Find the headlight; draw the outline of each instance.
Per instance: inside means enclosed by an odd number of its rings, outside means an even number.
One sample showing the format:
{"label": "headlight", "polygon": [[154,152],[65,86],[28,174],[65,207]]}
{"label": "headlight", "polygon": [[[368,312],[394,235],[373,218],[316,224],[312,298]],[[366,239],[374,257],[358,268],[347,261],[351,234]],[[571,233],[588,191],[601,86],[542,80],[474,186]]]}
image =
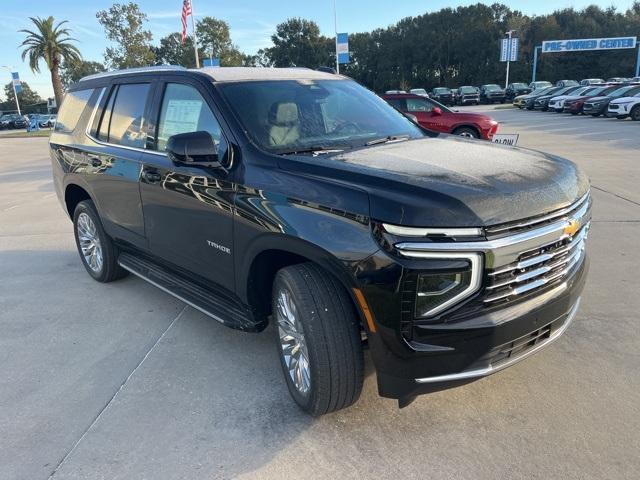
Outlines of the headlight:
{"label": "headlight", "polygon": [[414,317],[419,318],[426,318],[434,316],[466,298],[479,290],[481,281],[481,255],[476,253],[462,254],[433,253],[428,255],[432,258],[456,260],[460,260],[463,266],[449,271],[438,271],[418,273],[416,281],[416,292]]}

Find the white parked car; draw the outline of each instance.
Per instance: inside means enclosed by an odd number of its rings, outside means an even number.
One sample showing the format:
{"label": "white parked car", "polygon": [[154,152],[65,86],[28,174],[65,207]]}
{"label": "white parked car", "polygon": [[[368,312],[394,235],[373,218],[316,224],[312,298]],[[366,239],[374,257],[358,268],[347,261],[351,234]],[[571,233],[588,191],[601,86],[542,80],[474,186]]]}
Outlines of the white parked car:
{"label": "white parked car", "polygon": [[416,88],[412,89],[408,92],[410,93],[422,96],[426,98],[429,98],[429,95],[427,91],[423,88]]}
{"label": "white parked car", "polygon": [[623,119],[629,117],[636,121],[640,121],[640,93],[637,93],[635,96],[618,98],[613,100],[609,103],[607,114],[608,117],[615,117],[619,119]]}
{"label": "white parked car", "polygon": [[549,100],[548,107],[549,111],[554,110],[559,113],[562,113],[565,105],[566,100],[580,97],[589,93],[590,91],[595,90],[594,86],[584,86],[580,88],[571,92],[570,94],[553,97]]}

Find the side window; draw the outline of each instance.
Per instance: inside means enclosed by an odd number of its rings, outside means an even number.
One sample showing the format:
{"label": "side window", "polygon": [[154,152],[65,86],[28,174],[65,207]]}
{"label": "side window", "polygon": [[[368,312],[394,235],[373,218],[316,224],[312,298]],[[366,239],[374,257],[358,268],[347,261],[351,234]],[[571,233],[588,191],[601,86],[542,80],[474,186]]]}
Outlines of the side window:
{"label": "side window", "polygon": [[206,131],[211,135],[218,150],[218,155],[222,159],[227,149],[227,144],[222,135],[220,126],[213,113],[205,100],[195,88],[188,85],[170,83],[166,86],[163,98],[158,125],[157,147],[158,151],[164,151],[169,137],[177,134],[201,131]]}
{"label": "side window", "polygon": [[146,136],[144,129],[144,113],[150,84],[122,84],[111,94],[100,125],[98,136],[100,140],[119,145],[138,148],[145,148]]}
{"label": "side window", "polygon": [[409,98],[406,100],[407,104],[407,112],[431,112],[433,108],[432,104],[426,100],[413,98]]}
{"label": "side window", "polygon": [[401,111],[405,111],[407,110],[406,103],[403,99],[397,98],[391,98],[393,99],[388,99],[387,102],[395,108]]}
{"label": "side window", "polygon": [[67,93],[62,103],[57,119],[54,130],[58,132],[71,133],[75,128],[94,90],[92,89],[86,89]]}

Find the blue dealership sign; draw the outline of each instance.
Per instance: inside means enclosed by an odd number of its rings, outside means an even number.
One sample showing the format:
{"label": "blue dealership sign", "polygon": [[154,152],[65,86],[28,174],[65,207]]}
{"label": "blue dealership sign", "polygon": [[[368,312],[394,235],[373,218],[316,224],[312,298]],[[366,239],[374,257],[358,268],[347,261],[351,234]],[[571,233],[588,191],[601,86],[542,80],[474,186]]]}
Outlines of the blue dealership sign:
{"label": "blue dealership sign", "polygon": [[218,58],[206,58],[204,59],[203,60],[203,66],[206,67],[220,67],[220,59]]}
{"label": "blue dealership sign", "polygon": [[338,63],[343,64],[349,63],[350,59],[349,53],[348,38],[348,33],[338,33],[336,37],[336,52],[338,59]]}
{"label": "blue dealership sign", "polygon": [[631,49],[636,47],[637,41],[637,37],[616,37],[612,38],[602,38],[582,39],[560,40],[544,41],[542,44],[542,53],[552,53],[572,51],[608,50],[615,49]]}
{"label": "blue dealership sign", "polygon": [[13,72],[11,73],[12,79],[12,83],[16,94],[20,92],[21,92],[22,88],[21,86],[21,82],[19,78],[19,73],[17,72]]}

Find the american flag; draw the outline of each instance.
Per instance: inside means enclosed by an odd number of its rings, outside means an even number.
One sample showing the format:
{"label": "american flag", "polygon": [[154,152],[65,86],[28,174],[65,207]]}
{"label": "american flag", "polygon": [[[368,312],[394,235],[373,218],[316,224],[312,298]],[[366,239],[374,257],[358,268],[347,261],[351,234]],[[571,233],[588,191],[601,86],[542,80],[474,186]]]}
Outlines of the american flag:
{"label": "american flag", "polygon": [[183,0],[182,14],[181,18],[182,26],[182,34],[181,39],[183,44],[185,43],[187,36],[187,17],[192,14],[191,0]]}

